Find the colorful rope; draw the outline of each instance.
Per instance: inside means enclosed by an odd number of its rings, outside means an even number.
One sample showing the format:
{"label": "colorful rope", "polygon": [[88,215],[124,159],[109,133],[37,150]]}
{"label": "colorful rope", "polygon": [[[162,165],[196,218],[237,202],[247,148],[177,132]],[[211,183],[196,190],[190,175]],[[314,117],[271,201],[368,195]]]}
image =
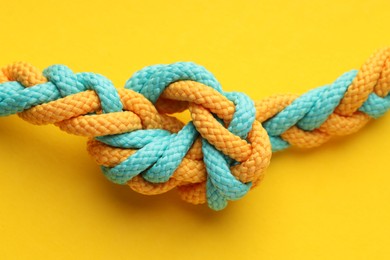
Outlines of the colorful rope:
{"label": "colorful rope", "polygon": [[[307,148],[319,146],[334,136],[346,135],[356,132],[372,118],[378,118],[390,109],[390,47],[378,51],[367,60],[359,71],[354,70],[344,74],[333,83],[313,90],[301,96],[291,95],[276,95],[254,102],[245,94],[237,92],[224,92],[215,77],[203,67],[189,62],[150,66],[135,73],[127,82],[124,89],[116,89],[108,78],[94,73],[74,73],[65,65],[52,65],[42,72],[25,62],[15,63],[0,69],[0,116],[17,114],[23,119],[35,125],[54,124],[68,133],[89,137],[88,150],[102,169],[105,176],[114,183],[129,185],[135,191],[149,195],[162,193],[177,187],[182,200],[195,204],[207,203],[214,210],[224,209],[228,200],[237,200],[258,184],[270,162],[271,153],[292,146]],[[193,121],[185,125],[175,118],[167,115],[189,109]]]}

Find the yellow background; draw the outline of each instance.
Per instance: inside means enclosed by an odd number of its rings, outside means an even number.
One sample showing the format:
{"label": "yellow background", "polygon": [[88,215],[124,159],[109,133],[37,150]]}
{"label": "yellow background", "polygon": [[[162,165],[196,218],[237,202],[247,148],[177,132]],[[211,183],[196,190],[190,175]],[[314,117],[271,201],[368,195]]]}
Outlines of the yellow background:
{"label": "yellow background", "polygon": [[[137,194],[127,188],[108,182],[85,150],[86,139],[65,134],[53,126],[32,126],[15,116],[0,119],[0,259],[283,259],[390,259],[390,195],[389,182],[390,114],[371,123],[355,135],[335,140],[319,148],[306,151],[290,150],[274,155],[263,183],[240,201],[231,203],[223,212],[213,212],[205,206],[193,206],[182,202],[174,191],[164,195],[149,197]],[[195,1],[7,1],[1,0],[0,33],[1,65],[23,59],[42,69],[54,63],[68,64],[75,72],[92,71],[108,76],[119,88],[137,70],[147,65],[180,61],[193,61],[203,65],[215,74],[226,90],[243,91],[256,100],[277,93],[300,93],[331,82],[344,72],[359,67],[374,50],[390,43],[390,1],[379,1]]]}

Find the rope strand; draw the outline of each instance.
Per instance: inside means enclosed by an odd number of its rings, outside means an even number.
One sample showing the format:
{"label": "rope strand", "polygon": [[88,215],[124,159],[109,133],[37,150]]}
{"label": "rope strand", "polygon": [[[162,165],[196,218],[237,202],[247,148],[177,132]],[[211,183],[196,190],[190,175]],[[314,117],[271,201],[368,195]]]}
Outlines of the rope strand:
{"label": "rope strand", "polygon": [[[114,183],[126,184],[139,193],[150,195],[164,193],[176,187],[182,199],[193,204],[208,203],[209,207],[215,210],[223,209],[229,200],[238,200],[261,181],[269,164],[272,153],[293,146],[304,148],[316,147],[328,141],[331,137],[351,134],[359,130],[372,118],[378,118],[390,109],[390,48],[384,48],[373,54],[363,65],[360,70],[353,70],[342,75],[334,83],[314,89],[302,95],[275,95],[256,102],[251,101],[245,94],[237,92],[224,92],[215,77],[203,67],[189,62],[150,66],[138,71],[127,81],[124,89],[116,89],[108,78],[94,73],[74,73],[65,65],[53,65],[41,72],[30,64],[22,62],[13,63],[0,70],[0,117],[15,114],[34,125],[54,124],[67,133],[88,137],[87,150],[101,167],[105,176]],[[190,110],[192,121],[185,125],[177,119],[168,114]]]}

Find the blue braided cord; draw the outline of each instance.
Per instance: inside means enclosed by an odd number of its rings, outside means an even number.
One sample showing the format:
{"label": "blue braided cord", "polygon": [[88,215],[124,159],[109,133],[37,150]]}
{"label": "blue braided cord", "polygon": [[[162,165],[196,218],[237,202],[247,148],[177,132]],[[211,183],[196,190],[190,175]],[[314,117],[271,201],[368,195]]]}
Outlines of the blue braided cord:
{"label": "blue braided cord", "polygon": [[290,147],[290,144],[279,136],[273,136],[269,135],[272,151],[273,152],[281,151],[282,150],[286,149]]}
{"label": "blue braided cord", "polygon": [[95,137],[95,139],[108,145],[115,147],[129,149],[139,149],[150,143],[155,142],[159,142],[161,138],[166,137],[172,134],[168,131],[160,129],[150,129],[148,130],[136,130],[136,131],[119,134],[102,136]]}
{"label": "blue braided cord", "polygon": [[71,69],[64,65],[53,65],[43,70],[43,75],[52,83],[57,87],[60,93],[61,97],[64,97],[81,92],[86,90],[83,84],[77,80],[76,76]]}
{"label": "blue braided cord", "polygon": [[252,127],[254,121],[256,116],[256,110],[253,101],[246,95],[242,93],[238,92],[224,92],[223,94],[231,101],[235,104],[235,112],[233,118],[228,127],[228,130],[243,139],[246,139],[247,135]]}
{"label": "blue braided cord", "polygon": [[147,85],[155,73],[156,73],[162,69],[163,69],[168,65],[161,64],[157,64],[155,65],[147,66],[138,71],[135,72],[131,77],[125,84],[125,88],[130,89],[131,89],[136,92],[141,93],[141,92],[146,84]]}
{"label": "blue braided cord", "polygon": [[152,142],[146,145],[137,151],[131,156],[119,164],[114,167],[101,166],[102,171],[105,176],[111,181],[115,183],[124,185],[125,184],[134,177],[144,171],[156,162],[161,156],[170,142],[172,141],[172,135],[168,135],[170,136],[163,137],[157,142]]}
{"label": "blue braided cord", "polygon": [[185,80],[193,80],[202,83],[211,87],[222,93],[222,89],[219,83],[212,74],[203,67],[191,62],[178,62],[168,65],[161,65],[149,66],[135,73],[125,84],[125,88],[134,90],[144,96],[153,103],[155,103],[160,95],[168,85],[176,81]]}
{"label": "blue braided cord", "polygon": [[206,195],[207,201],[209,208],[210,208],[217,211],[217,210],[221,210],[225,208],[228,204],[228,202],[215,187],[212,182],[211,179],[212,178],[207,178],[206,185]]}
{"label": "blue braided cord", "polygon": [[150,182],[155,183],[162,183],[168,181],[180,164],[190,148],[198,136],[199,135],[194,126],[192,122],[191,122],[186,125],[176,134],[172,134],[172,138],[171,141],[166,148],[161,157],[154,165],[144,172],[142,174],[143,178]]}
{"label": "blue braided cord", "polygon": [[0,116],[6,116],[21,112],[34,106],[38,105],[59,99],[61,97],[60,93],[55,85],[50,82],[45,83],[26,88],[18,82],[14,81],[10,82],[7,82],[0,84]]}
{"label": "blue braided cord", "polygon": [[368,98],[365,102],[360,108],[359,111],[363,112],[374,118],[378,118],[380,117],[386,112],[390,109],[390,94],[382,98],[374,93],[371,93]]}
{"label": "blue braided cord", "polygon": [[209,143],[206,139],[202,139],[202,149],[204,157],[204,161],[208,175],[208,178],[206,186],[207,190],[206,194],[209,207],[215,210],[220,210],[224,208],[227,204],[227,200],[235,200],[239,199],[245,195],[249,190],[251,186],[251,183],[245,184],[242,183],[234,177],[231,173],[228,162],[222,153]]}
{"label": "blue braided cord", "polygon": [[118,92],[110,80],[103,76],[95,73],[82,72],[84,73],[79,73],[75,74],[77,78],[77,81],[81,82],[87,89],[94,90],[99,97],[102,109],[104,113],[114,112],[118,112],[122,111],[123,107]]}

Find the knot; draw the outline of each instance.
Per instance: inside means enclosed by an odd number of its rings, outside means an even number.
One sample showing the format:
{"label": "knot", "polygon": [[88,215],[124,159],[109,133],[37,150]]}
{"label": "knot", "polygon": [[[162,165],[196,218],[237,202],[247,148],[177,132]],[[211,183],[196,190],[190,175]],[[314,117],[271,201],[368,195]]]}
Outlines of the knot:
{"label": "knot", "polygon": [[[135,191],[149,195],[163,193],[176,187],[182,199],[195,204],[207,203],[212,209],[219,210],[225,207],[228,201],[239,199],[259,183],[270,161],[271,153],[292,146],[307,148],[318,146],[327,141],[333,136],[352,134],[362,127],[372,118],[378,118],[390,109],[390,48],[384,48],[372,55],[359,70],[353,70],[342,75],[333,83],[312,90],[300,96],[287,94],[272,96],[253,103],[245,94],[237,92],[224,92],[215,77],[203,67],[189,62],[150,66],[135,73],[126,83],[124,89],[116,89],[110,80],[101,75],[93,73],[74,73],[65,65],[52,65],[42,72],[25,62],[14,63],[0,70],[0,116],[15,114],[34,124],[52,124],[69,133],[88,137],[88,151],[101,167],[105,176],[114,183],[129,185]],[[192,120],[186,125],[170,115],[189,109]]]}
{"label": "knot", "polygon": [[[202,190],[206,198],[196,198],[202,202],[206,199],[210,207],[217,210],[224,208],[227,204],[227,200],[237,200],[246,194],[253,184],[257,183],[268,164],[271,156],[269,140],[266,133],[259,123],[255,121],[256,110],[253,103],[246,95],[236,92],[224,93],[215,77],[203,67],[190,63],[181,62],[168,65],[160,65],[148,67],[135,73],[127,82],[125,88],[138,92],[155,104],[162,97],[161,105],[166,100],[170,100],[170,106],[161,106],[160,113],[165,113],[164,108],[168,108],[170,113],[179,112],[186,108],[190,111],[192,120],[177,133],[169,133],[158,130],[140,130],[119,135],[98,137],[96,139],[110,146],[126,149],[138,149],[134,154],[113,167],[103,166],[103,172],[112,181],[124,185],[139,175],[148,182],[163,187],[171,180],[176,180],[176,186],[179,186],[184,198],[189,200]],[[192,147],[196,148],[198,154],[193,160],[198,159],[196,163],[202,165],[202,175],[190,170],[188,178],[174,175],[181,172],[181,168],[189,168],[185,159],[188,153],[191,157],[194,152],[190,151]],[[174,105],[176,100],[181,105]],[[199,145],[194,144],[198,138]],[[173,188],[175,184],[166,188]]]}

